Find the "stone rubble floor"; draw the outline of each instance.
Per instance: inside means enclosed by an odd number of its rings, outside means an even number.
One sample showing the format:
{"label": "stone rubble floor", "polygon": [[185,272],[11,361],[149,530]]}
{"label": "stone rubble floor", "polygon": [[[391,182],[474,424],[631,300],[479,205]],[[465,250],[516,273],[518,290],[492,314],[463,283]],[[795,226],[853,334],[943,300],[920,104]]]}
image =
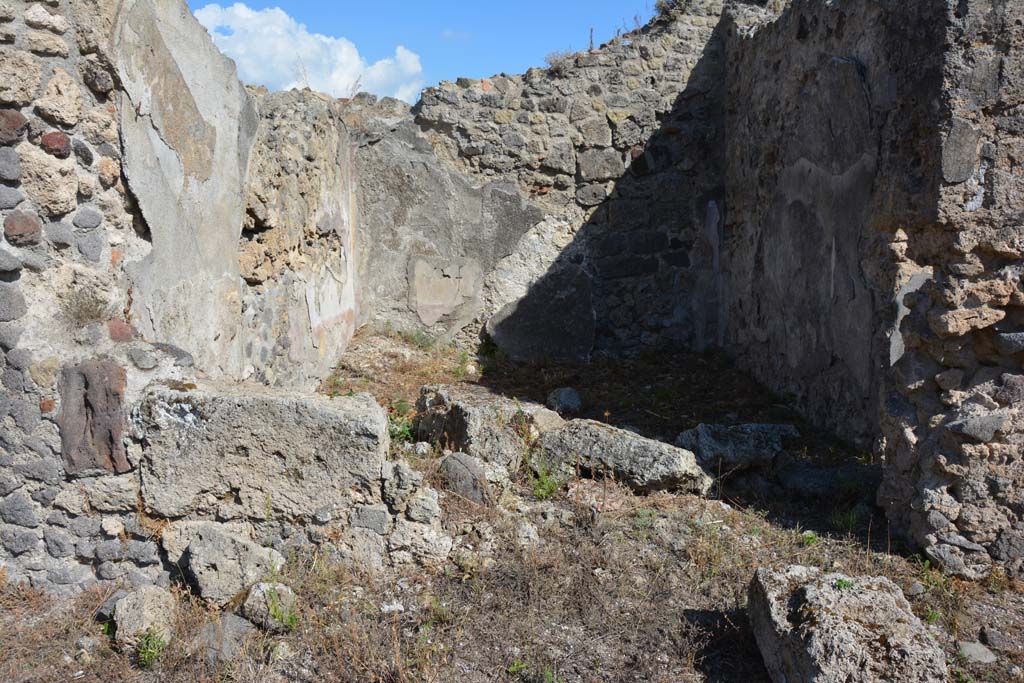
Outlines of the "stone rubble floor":
{"label": "stone rubble floor", "polygon": [[[857,490],[815,501],[787,495],[771,497],[772,489],[725,491],[720,500],[662,493],[639,497],[612,482],[569,480],[552,497],[542,496],[525,470],[496,508],[481,507],[449,495],[444,500],[445,525],[457,544],[445,567],[372,574],[336,565],[314,553],[290,558],[280,578],[298,594],[296,627],[281,635],[253,633],[238,644],[241,653],[232,661],[211,661],[199,635],[219,615],[182,589],[174,639],[150,669],[143,668],[134,651],[116,651],[93,617],[113,589],[92,590],[70,604],[0,580],[0,680],[21,683],[52,681],[321,681],[390,683],[412,681],[610,682],[615,681],[754,683],[768,680],[744,612],[753,569],[801,564],[854,575],[885,575],[897,583],[948,654],[951,681],[1024,681],[1024,585],[999,575],[977,584],[946,578],[886,535],[884,518],[871,506],[872,491]],[[395,457],[406,457],[432,480],[440,453],[417,454],[402,434],[422,385],[473,381],[509,397],[542,402],[553,388],[573,387],[584,397],[583,415],[671,442],[680,431],[704,423],[778,422],[798,425],[804,438],[789,447],[795,459],[835,467],[878,468],[863,454],[807,427],[779,400],[718,358],[659,354],[624,362],[599,361],[586,366],[515,367],[494,358],[461,353],[409,335],[359,335],[333,377],[321,389],[328,394],[370,391],[392,412]],[[983,665],[959,654],[958,641],[980,641],[996,654],[997,662]]]}

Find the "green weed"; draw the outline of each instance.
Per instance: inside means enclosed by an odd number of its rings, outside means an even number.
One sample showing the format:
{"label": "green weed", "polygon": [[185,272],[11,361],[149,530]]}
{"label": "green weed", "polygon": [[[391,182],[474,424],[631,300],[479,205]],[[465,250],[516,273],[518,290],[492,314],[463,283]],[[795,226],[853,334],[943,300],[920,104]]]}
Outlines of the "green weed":
{"label": "green weed", "polygon": [[811,548],[820,544],[821,540],[819,536],[814,531],[807,531],[800,535],[800,546],[807,548]]}
{"label": "green weed", "polygon": [[651,529],[654,525],[659,516],[656,510],[648,508],[640,508],[634,511],[633,528],[638,531],[647,530]]}
{"label": "green weed", "polygon": [[453,372],[454,378],[458,380],[465,378],[468,373],[468,367],[470,363],[470,354],[466,351],[461,351],[458,356],[457,364]]}
{"label": "green weed", "polygon": [[150,629],[145,632],[140,639],[136,649],[136,653],[139,666],[144,669],[151,669],[161,657],[166,649],[167,644],[160,634]]}
{"label": "green weed", "polygon": [[477,355],[481,358],[492,359],[498,356],[499,348],[492,338],[489,336],[485,336],[478,347]]}
{"label": "green weed", "polygon": [[413,420],[410,416],[393,412],[389,414],[389,435],[392,441],[398,444],[414,442]]}
{"label": "green weed", "polygon": [[291,607],[286,608],[282,602],[275,588],[272,587],[267,590],[268,605],[270,617],[286,631],[293,631],[298,625],[299,617],[297,612]]}
{"label": "green weed", "polygon": [[406,343],[422,350],[429,350],[435,347],[436,340],[431,337],[421,330],[407,331],[398,332],[397,336]]}

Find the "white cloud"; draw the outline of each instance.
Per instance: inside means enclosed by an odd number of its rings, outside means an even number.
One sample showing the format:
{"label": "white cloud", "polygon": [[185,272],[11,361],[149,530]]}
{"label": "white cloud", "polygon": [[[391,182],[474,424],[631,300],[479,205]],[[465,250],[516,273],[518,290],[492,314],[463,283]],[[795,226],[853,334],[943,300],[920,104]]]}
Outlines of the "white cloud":
{"label": "white cloud", "polygon": [[351,96],[358,90],[385,96],[393,96],[411,103],[423,87],[423,73],[419,55],[400,45],[393,56],[369,65],[351,41],[310,32],[307,28],[279,8],[255,11],[241,2],[228,6],[209,4],[194,12],[199,21],[209,31],[219,49],[237,63],[240,79],[247,83],[264,85],[273,90],[284,90],[307,87],[339,97]]}

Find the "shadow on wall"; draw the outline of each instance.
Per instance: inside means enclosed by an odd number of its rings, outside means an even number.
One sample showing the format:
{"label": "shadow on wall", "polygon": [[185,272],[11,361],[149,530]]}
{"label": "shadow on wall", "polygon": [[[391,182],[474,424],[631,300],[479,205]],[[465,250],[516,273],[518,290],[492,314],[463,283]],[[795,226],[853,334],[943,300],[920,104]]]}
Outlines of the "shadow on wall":
{"label": "shadow on wall", "polygon": [[595,354],[629,355],[647,348],[663,346],[701,350],[717,345],[718,331],[716,285],[723,188],[724,130],[725,21],[719,23],[684,88],[647,143],[630,148],[625,172],[622,152],[613,147],[610,128],[606,146],[579,150],[577,202],[589,207],[589,218],[547,272],[531,286],[525,297],[494,314],[485,330],[508,356],[521,361],[587,361]]}
{"label": "shadow on wall", "polygon": [[[869,449],[879,432],[879,408],[893,362],[899,358],[900,289],[926,268],[906,259],[906,235],[898,231],[935,222],[932,170],[939,137],[928,105],[942,88],[932,61],[921,59],[941,19],[907,21],[930,10],[930,4],[857,1],[826,6],[805,0],[794,0],[776,19],[748,37],[726,16],[720,20],[682,92],[647,143],[629,150],[626,173],[615,149],[581,150],[578,177],[580,201],[595,206],[571,244],[524,298],[500,311],[488,322],[487,331],[505,352],[517,360],[585,360],[596,354],[632,354],[644,349],[723,349],[764,384],[791,400],[811,421]],[[618,177],[606,197],[601,181]]]}

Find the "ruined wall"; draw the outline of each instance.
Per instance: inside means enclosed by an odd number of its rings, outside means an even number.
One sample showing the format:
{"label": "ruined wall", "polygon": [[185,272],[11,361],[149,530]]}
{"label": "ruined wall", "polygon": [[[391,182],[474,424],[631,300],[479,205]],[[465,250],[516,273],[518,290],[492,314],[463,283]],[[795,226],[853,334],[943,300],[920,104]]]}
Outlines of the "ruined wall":
{"label": "ruined wall", "polygon": [[250,364],[253,379],[272,385],[309,386],[327,376],[355,332],[360,304],[359,252],[357,243],[358,221],[351,140],[342,119],[342,103],[320,94],[294,92],[259,95],[260,119],[247,186],[246,212],[239,251],[242,286],[243,354]]}
{"label": "ruined wall", "polygon": [[[109,51],[116,19],[112,4],[61,2],[40,3],[8,2],[0,5],[4,46],[0,46],[0,117],[3,127],[0,151],[0,204],[4,226],[0,315],[4,393],[0,397],[0,560],[11,577],[56,590],[70,590],[99,578],[137,577],[156,581],[156,546],[131,525],[138,498],[125,441],[124,404],[152,377],[180,377],[188,355],[174,347],[160,348],[141,341],[131,322],[133,298],[128,264],[143,262],[153,252],[149,231],[123,173],[120,80]],[[118,528],[128,528],[124,550],[103,547]],[[104,522],[93,510],[110,517],[103,532]]]}
{"label": "ruined wall", "polygon": [[360,96],[346,104],[344,119],[358,148],[355,153],[360,219],[359,271],[362,295],[361,321],[405,330],[422,329],[437,337],[454,337],[485,313],[484,278],[493,272],[500,260],[514,250],[520,238],[542,220],[544,214],[520,195],[517,186],[502,181],[478,182],[440,161],[414,121],[408,105],[396,100]]}
{"label": "ruined wall", "polygon": [[1020,376],[1021,237],[1016,207],[1021,180],[1015,149],[1018,143],[1016,64],[1020,55],[1020,7],[982,2],[959,3],[853,1],[828,5],[798,0],[753,34],[740,31],[730,43],[727,194],[722,263],[724,345],[737,360],[773,388],[791,394],[810,418],[886,454],[886,479],[879,496],[896,531],[906,535],[940,565],[957,574],[976,579],[989,571],[993,560],[1020,574],[1022,543]]}
{"label": "ruined wall", "polygon": [[887,476],[880,497],[895,525],[907,530],[932,559],[954,573],[972,578],[986,574],[993,559],[1019,578],[1024,570],[1024,399],[1024,344],[1024,286],[1022,282],[1024,239],[1020,221],[1020,200],[1024,180],[1019,161],[1023,134],[1021,60],[1024,55],[1024,6],[975,0],[946,9],[940,134],[942,147],[929,161],[936,177],[934,221],[907,226],[906,260],[917,269],[931,273],[904,301],[909,311],[900,327],[906,354],[897,365],[886,406]]}
{"label": "ruined wall", "polygon": [[718,220],[721,197],[721,89],[724,52],[717,32],[722,2],[687,3],[671,20],[663,19],[596,50],[564,57],[548,69],[534,69],[522,76],[501,75],[484,81],[462,80],[426,90],[415,112],[438,156],[463,171],[477,183],[499,181],[518,189],[544,217],[499,251],[495,269],[484,277],[482,310],[491,335],[511,356],[585,359],[596,351],[623,353],[662,343],[709,346],[706,304],[693,296],[715,257],[705,239],[705,223]]}
{"label": "ruined wall", "polygon": [[[139,407],[155,387],[187,389],[206,376],[311,387],[328,373],[355,326],[353,209],[346,138],[322,106],[289,108],[288,100],[268,99],[268,116],[261,122],[254,102],[184,3],[147,0],[14,2],[0,2],[0,345],[0,560],[9,578],[60,591],[75,591],[98,580],[167,581],[167,559],[146,519],[140,468],[147,455],[146,424]],[[300,150],[280,144],[288,128],[330,132],[336,144]],[[277,189],[298,183],[308,197],[308,206],[279,201]],[[244,221],[251,152],[258,180],[253,180],[249,222]],[[256,236],[274,229],[280,239],[260,252]],[[306,177],[282,172],[279,162],[310,166]],[[315,193],[308,175],[318,176]]]}
{"label": "ruined wall", "polygon": [[[335,100],[309,92],[246,91],[183,2],[52,0],[46,3],[0,2],[0,379],[0,564],[36,585],[73,591],[96,580],[166,581],[178,545],[157,545],[150,517],[184,531],[217,517],[239,524],[242,535],[281,545],[334,535],[336,553],[428,559],[445,551],[435,493],[378,463],[387,439],[382,412],[361,398],[340,412],[318,399],[208,383],[207,378],[310,387],[327,374],[357,327],[368,322],[475,342],[482,327],[513,357],[581,360],[660,347],[723,348],[817,423],[886,453],[887,478],[879,498],[894,524],[945,567],[964,576],[981,577],[994,559],[1020,575],[1024,511],[1021,452],[1024,333],[1020,226],[1017,222],[1021,9],[975,0],[950,9],[941,0],[812,2],[687,2],[633,34],[526,74],[440,84],[414,108],[390,99]],[[307,432],[323,421],[370,444],[348,461],[315,464],[317,448],[288,426],[298,413]],[[357,493],[322,509],[287,483],[295,472]],[[251,410],[279,421],[246,427],[263,435],[249,443],[237,429]],[[293,458],[272,437],[303,444]]]}
{"label": "ruined wall", "polygon": [[933,46],[942,39],[944,12],[936,3],[845,2],[828,5],[798,1],[752,33],[737,30],[729,45],[729,100],[727,120],[728,190],[721,240],[722,344],[736,360],[772,388],[791,397],[810,419],[871,449],[879,431],[879,402],[889,367],[903,354],[898,335],[893,336],[898,314],[898,291],[923,270],[902,262],[907,226],[930,220],[934,209],[936,122],[928,109],[936,104],[941,84],[941,54]]}
{"label": "ruined wall", "polygon": [[981,576],[994,559],[1020,572],[1021,484],[1019,424],[1020,230],[1015,224],[1017,7],[985,2],[840,2],[730,3],[682,3],[674,15],[597,51],[573,55],[551,69],[440,86],[426,92],[415,113],[438,156],[479,182],[495,179],[515,184],[545,216],[484,281],[482,315],[488,331],[512,356],[587,358],[594,350],[620,353],[663,345],[724,349],[773,389],[790,397],[810,419],[887,458],[887,480],[880,497],[894,524],[949,570],[968,576]]}
{"label": "ruined wall", "polygon": [[190,349],[203,369],[214,375],[240,376],[244,364],[239,326],[240,296],[237,246],[242,216],[241,192],[246,178],[250,150],[257,121],[254,106],[236,76],[234,64],[219,52],[182,2],[126,2],[119,9],[110,48],[110,61],[115,65],[121,84],[118,100],[125,161],[125,175],[147,225],[153,248],[146,258],[128,268],[134,300],[130,319],[146,338],[163,340]]}

